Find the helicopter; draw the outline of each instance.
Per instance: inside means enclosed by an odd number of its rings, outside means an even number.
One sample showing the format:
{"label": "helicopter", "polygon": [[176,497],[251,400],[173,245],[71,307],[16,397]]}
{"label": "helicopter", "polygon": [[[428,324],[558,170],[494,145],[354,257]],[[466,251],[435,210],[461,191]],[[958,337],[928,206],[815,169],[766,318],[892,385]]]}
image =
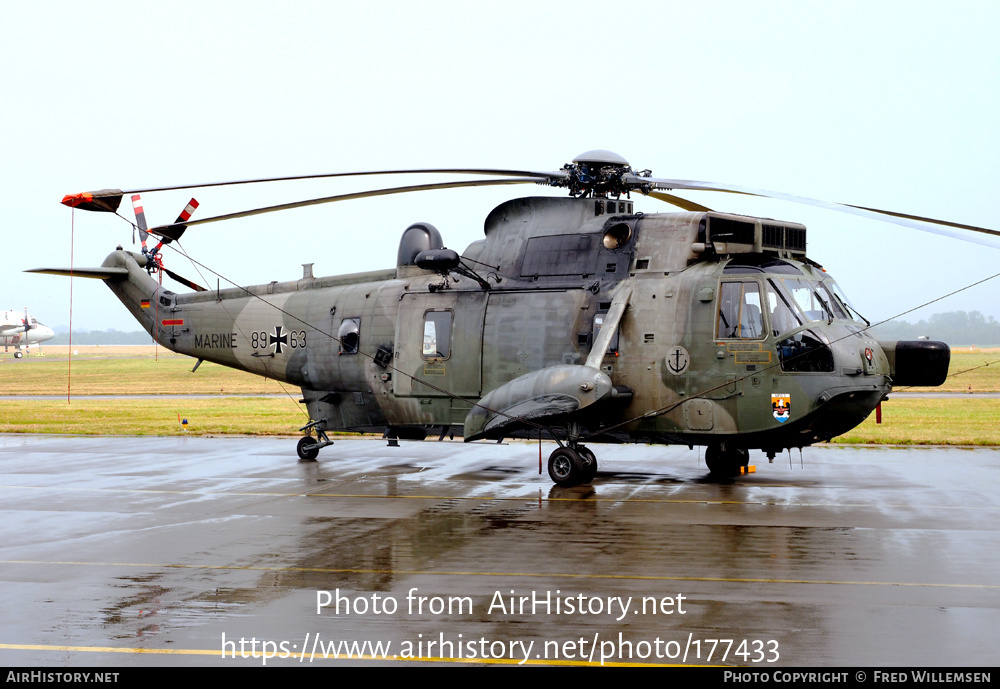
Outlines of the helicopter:
{"label": "helicopter", "polygon": [[[143,245],[141,254],[117,247],[98,268],[38,268],[31,272],[101,278],[159,344],[202,361],[210,361],[299,386],[310,418],[296,447],[300,460],[314,461],[334,431],[376,432],[392,440],[462,435],[465,441],[545,438],[558,444],[548,459],[548,475],[559,487],[590,483],[597,473],[598,459],[589,444],[640,443],[705,446],[705,463],[712,475],[727,477],[747,470],[750,449],[774,455],[831,439],[862,423],[896,385],[937,386],[946,379],[951,351],[943,341],[878,341],[833,278],[806,251],[805,225],[717,211],[669,193],[678,190],[716,191],[783,199],[923,229],[951,227],[994,236],[998,231],[923,217],[724,184],[657,178],[610,151],[593,149],[553,172],[486,169],[393,170],[275,178],[125,191],[112,189],[65,196],[65,206],[115,214],[124,196],[131,194]],[[441,233],[430,223],[417,222],[403,230],[393,269],[317,278],[307,263],[300,280],[209,290],[163,267],[161,249],[198,224],[357,198],[446,188],[533,183],[568,190],[568,195],[514,198],[494,208],[485,218],[484,235],[460,253],[445,247]],[[396,187],[325,197],[193,220],[194,198],[173,224],[148,228],[141,205],[141,192],[302,179],[415,173],[477,175],[478,179]],[[681,208],[677,213],[637,213],[632,195],[648,196]],[[152,276],[163,271],[195,291],[176,294]],[[161,237],[155,249],[145,246],[148,235]]]}

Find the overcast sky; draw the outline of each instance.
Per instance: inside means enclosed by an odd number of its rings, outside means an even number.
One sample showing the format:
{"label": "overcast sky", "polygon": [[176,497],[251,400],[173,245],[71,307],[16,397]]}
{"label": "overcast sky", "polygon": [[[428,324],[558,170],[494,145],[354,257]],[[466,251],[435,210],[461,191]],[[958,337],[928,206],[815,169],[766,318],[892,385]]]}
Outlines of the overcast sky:
{"label": "overcast sky", "polygon": [[[29,267],[70,265],[71,211],[58,203],[66,193],[318,172],[456,166],[554,170],[589,148],[611,149],[658,176],[738,184],[1000,229],[1000,43],[1000,4],[993,2],[641,2],[626,6],[583,2],[423,3],[245,2],[19,2],[5,7],[0,51],[5,69],[2,172],[5,203],[0,308],[28,310],[53,327],[69,323],[69,278],[24,274]],[[192,228],[181,243],[194,257],[238,284],[299,278],[302,263],[314,262],[317,276],[393,267],[400,232],[413,221],[430,221],[442,231],[447,246],[460,250],[482,236],[483,219],[495,205],[515,195],[563,193],[536,186],[481,190],[449,190],[348,202]],[[703,192],[688,196],[715,209],[802,222],[809,227],[809,256],[826,266],[867,318],[879,321],[1000,271],[1000,250],[805,206]],[[201,218],[252,206],[370,188],[380,181],[358,180],[197,191]],[[76,212],[74,265],[99,265],[116,244],[132,246],[131,226],[112,215]],[[125,309],[99,281],[75,279],[73,328],[137,330]],[[905,317],[914,322],[939,311],[978,310],[1000,319],[1000,278]],[[173,221],[191,193],[146,194],[146,215],[153,224]],[[171,252],[167,266],[214,287],[215,278]],[[656,200],[640,199],[636,207],[646,213],[671,210]],[[383,186],[426,181],[385,178]]]}

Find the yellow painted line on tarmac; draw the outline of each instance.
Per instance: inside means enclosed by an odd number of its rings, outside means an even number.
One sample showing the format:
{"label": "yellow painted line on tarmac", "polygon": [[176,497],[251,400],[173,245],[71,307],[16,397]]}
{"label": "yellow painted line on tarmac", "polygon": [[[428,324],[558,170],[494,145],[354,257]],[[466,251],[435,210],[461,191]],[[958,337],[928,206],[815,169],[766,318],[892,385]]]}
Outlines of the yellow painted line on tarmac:
{"label": "yellow painted line on tarmac", "polygon": [[769,584],[911,587],[999,590],[1000,585],[957,583],[864,581],[726,577],[569,573],[547,572],[499,572],[340,568],[233,565],[108,562],[84,561],[0,560],[0,564],[24,565],[125,567],[136,567],[161,569],[220,570],[234,570],[299,573],[398,575],[413,576],[457,576],[464,577],[479,576],[521,578],[543,578],[595,580],[618,580]]}
{"label": "yellow painted line on tarmac", "polygon": [[[177,490],[129,488],[83,488],[17,485],[0,485],[0,489],[55,490],[61,492],[94,492],[99,493],[187,495],[228,497],[311,498],[413,500],[463,501],[491,502],[496,501],[531,502],[562,502],[680,504],[703,505],[736,505],[782,507],[858,508],[874,508],[881,511],[890,508],[913,508],[912,504],[864,503],[835,503],[781,502],[773,500],[733,500],[603,497],[592,496],[584,497],[544,497],[528,495],[515,497],[482,496],[434,495],[413,494],[409,495],[355,494],[264,491],[260,492]],[[997,505],[925,505],[920,509],[967,510],[1000,509]]]}
{"label": "yellow painted line on tarmac", "polygon": [[[529,659],[524,661],[513,658],[461,658],[439,657],[401,657],[397,654],[384,656],[342,654],[344,657],[334,658],[332,654],[283,652],[267,659],[271,661],[292,660],[303,662],[349,660],[437,663],[504,665],[622,667],[714,667],[707,665],[696,665],[623,662],[599,662],[583,660]],[[221,650],[191,649],[171,649],[30,644],[10,644],[0,643],[0,650],[45,651],[91,653],[112,653],[142,655],[168,655],[213,656],[230,661],[239,659],[264,661],[263,654],[235,653],[223,655]]]}

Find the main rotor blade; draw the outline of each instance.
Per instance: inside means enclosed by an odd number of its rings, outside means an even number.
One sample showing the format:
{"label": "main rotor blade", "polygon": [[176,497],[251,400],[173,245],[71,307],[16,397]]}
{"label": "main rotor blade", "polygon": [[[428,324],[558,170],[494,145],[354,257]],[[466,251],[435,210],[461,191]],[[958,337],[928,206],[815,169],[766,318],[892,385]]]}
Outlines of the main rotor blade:
{"label": "main rotor blade", "polygon": [[698,212],[710,212],[712,209],[674,195],[657,192],[649,192],[649,196],[681,208],[684,210]]}
{"label": "main rotor blade", "polygon": [[[435,168],[433,169],[411,169],[314,174],[192,184],[125,190],[109,189],[66,196],[62,202],[67,205],[80,205],[84,199],[92,204],[103,198],[142,193],[212,187],[227,186],[284,181],[297,181],[315,179],[324,179],[344,177],[416,174],[470,174],[515,177],[538,177],[548,181],[568,178],[565,171],[538,172],[534,171],[495,169],[452,168]],[[87,210],[98,210],[88,206]]]}
{"label": "main rotor blade", "polygon": [[658,189],[683,189],[701,191],[714,191],[741,194],[781,200],[803,204],[904,226],[919,230],[972,242],[1000,249],[1000,244],[985,237],[972,236],[948,231],[943,227],[950,227],[1000,237],[1000,231],[987,228],[921,216],[820,200],[783,193],[733,185],[691,180],[680,180],[653,178],[630,177],[629,181],[644,182]]}
{"label": "main rotor blade", "polygon": [[[348,200],[420,191],[464,187],[507,185],[534,183],[545,184],[547,179],[530,177],[498,180],[478,180],[466,182],[454,182],[417,185],[366,191],[318,198],[243,211],[186,222],[187,227],[225,220],[246,217],[296,208]],[[148,232],[169,237],[176,230],[175,225],[151,228]]]}
{"label": "main rotor blade", "polygon": [[116,213],[125,192],[115,189],[106,189],[93,192],[85,192],[67,195],[62,199],[61,203],[72,208],[97,212],[107,212]]}

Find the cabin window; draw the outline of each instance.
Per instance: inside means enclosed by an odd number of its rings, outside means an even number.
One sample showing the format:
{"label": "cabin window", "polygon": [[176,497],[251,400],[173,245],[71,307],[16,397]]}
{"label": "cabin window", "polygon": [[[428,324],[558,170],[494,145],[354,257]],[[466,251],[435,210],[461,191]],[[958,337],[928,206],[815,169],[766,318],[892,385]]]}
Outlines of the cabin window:
{"label": "cabin window", "polygon": [[451,347],[451,338],[453,318],[453,312],[449,310],[429,311],[425,313],[422,346],[422,355],[424,359],[433,360],[442,360],[450,357]]}
{"label": "cabin window", "polygon": [[524,254],[520,276],[529,278],[536,277],[569,276],[591,275],[596,272],[597,256],[592,235],[580,234],[536,236],[528,240]]}
{"label": "cabin window", "polygon": [[340,354],[358,354],[360,343],[360,318],[344,318],[338,330],[338,339],[340,342]]}
{"label": "cabin window", "polygon": [[752,339],[761,339],[765,334],[762,314],[760,288],[756,281],[742,281],[738,282],[723,282],[720,287],[719,308],[717,330],[719,338]]}

